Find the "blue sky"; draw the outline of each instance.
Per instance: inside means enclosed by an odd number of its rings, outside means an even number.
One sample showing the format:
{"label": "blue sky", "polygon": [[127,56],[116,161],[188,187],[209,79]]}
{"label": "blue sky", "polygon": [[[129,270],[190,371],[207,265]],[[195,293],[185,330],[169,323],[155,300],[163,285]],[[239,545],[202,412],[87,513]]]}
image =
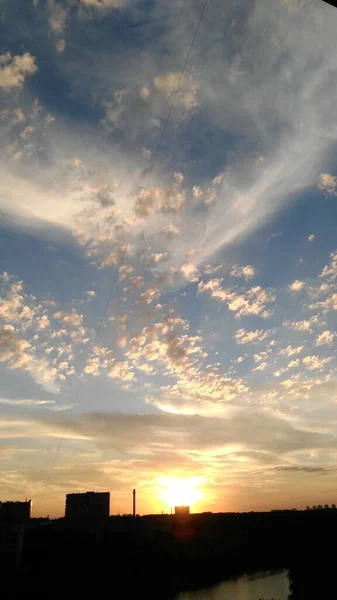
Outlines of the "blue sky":
{"label": "blue sky", "polygon": [[[337,249],[335,226],[337,214],[336,121],[335,111],[337,55],[335,40],[337,11],[326,3],[304,0],[209,1],[180,84],[181,74],[203,5],[201,1],[71,0],[5,0],[1,9],[5,30],[0,50],[1,149],[0,182],[0,438],[2,500],[32,496],[36,514],[62,515],[65,492],[106,489],[112,492],[112,512],[131,510],[131,488],[138,487],[140,512],[168,510],[161,495],[160,477],[201,478],[204,500],[195,508],[217,510],[246,510],[296,504],[295,497],[307,495],[309,503],[334,501],[336,438],[336,371]],[[156,158],[157,149],[171,107],[170,117]]]}

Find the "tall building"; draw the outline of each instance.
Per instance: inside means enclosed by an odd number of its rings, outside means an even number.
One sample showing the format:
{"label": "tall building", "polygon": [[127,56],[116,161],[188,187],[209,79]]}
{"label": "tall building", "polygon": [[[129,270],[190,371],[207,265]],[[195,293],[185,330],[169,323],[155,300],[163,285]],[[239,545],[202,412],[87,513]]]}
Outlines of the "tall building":
{"label": "tall building", "polygon": [[0,523],[22,524],[26,522],[30,519],[31,515],[32,502],[30,499],[25,501],[0,501]]}
{"label": "tall building", "polygon": [[66,518],[108,518],[110,514],[110,492],[90,492],[92,491],[84,493],[74,493],[66,495],[65,514]]}
{"label": "tall building", "polygon": [[175,510],[175,515],[179,517],[185,517],[189,516],[190,512],[190,507],[188,506],[176,506],[174,510]]}

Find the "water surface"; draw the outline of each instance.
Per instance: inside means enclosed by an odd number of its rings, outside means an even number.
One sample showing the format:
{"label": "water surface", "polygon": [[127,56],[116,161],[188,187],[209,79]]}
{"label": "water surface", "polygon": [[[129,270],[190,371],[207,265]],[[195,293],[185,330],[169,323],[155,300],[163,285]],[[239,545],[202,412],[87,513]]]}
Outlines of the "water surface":
{"label": "water surface", "polygon": [[226,581],[211,588],[190,592],[185,592],[179,595],[177,600],[278,600],[288,600],[289,590],[289,582],[286,570],[277,572],[267,572],[257,573],[250,575],[245,575],[235,580]]}

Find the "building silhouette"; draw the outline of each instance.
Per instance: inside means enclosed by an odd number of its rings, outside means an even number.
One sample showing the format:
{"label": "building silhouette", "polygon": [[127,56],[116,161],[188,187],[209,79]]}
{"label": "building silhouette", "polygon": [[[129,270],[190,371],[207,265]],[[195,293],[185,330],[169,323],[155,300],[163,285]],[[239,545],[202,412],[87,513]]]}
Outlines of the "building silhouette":
{"label": "building silhouette", "polygon": [[0,523],[22,524],[28,521],[31,516],[32,502],[30,499],[25,501],[0,501]]}
{"label": "building silhouette", "polygon": [[65,514],[66,518],[85,518],[87,519],[108,518],[110,514],[110,492],[94,492],[90,491],[83,493],[74,493],[66,495]]}
{"label": "building silhouette", "polygon": [[188,506],[175,506],[174,511],[175,511],[175,515],[179,517],[186,517],[190,515],[190,507]]}

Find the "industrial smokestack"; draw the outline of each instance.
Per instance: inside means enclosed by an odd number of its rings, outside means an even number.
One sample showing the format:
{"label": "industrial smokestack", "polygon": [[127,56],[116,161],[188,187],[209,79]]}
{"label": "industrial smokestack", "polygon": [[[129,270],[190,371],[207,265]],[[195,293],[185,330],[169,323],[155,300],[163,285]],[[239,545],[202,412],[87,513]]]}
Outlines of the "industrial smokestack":
{"label": "industrial smokestack", "polygon": [[136,489],[133,489],[133,517],[137,516],[136,515]]}

